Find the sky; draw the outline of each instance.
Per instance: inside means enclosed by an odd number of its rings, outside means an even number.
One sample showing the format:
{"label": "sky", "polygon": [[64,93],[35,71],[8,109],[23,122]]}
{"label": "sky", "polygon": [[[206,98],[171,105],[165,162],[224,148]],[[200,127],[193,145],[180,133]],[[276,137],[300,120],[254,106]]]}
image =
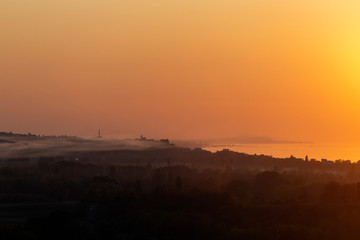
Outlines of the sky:
{"label": "sky", "polygon": [[278,140],[344,143],[358,143],[360,139],[360,14],[360,1],[350,0],[172,0],[0,0],[0,131],[31,132],[42,134],[63,134],[85,136],[96,135],[99,128],[106,136],[130,137],[142,134],[153,138],[188,139],[225,138],[241,136],[262,136]]}

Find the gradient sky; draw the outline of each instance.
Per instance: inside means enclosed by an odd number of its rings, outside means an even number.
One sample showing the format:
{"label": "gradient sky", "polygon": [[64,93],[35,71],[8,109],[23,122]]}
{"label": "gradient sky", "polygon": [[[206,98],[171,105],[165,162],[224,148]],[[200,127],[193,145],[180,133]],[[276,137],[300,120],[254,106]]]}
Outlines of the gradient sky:
{"label": "gradient sky", "polygon": [[132,136],[143,134],[150,137],[189,138],[217,138],[249,135],[270,137],[274,139],[325,142],[360,142],[360,1],[350,0],[185,0],[0,0],[0,130],[5,131],[82,135],[87,136],[96,135],[99,128],[108,136]]}

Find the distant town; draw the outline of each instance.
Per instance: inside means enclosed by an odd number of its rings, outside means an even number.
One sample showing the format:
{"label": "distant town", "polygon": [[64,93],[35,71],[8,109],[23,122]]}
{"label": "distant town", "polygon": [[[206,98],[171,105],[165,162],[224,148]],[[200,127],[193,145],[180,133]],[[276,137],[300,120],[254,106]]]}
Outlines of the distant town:
{"label": "distant town", "polygon": [[[287,158],[275,158],[271,156],[240,153],[225,149],[215,152],[211,152],[198,148],[177,147],[167,139],[156,140],[142,136],[128,140],[115,140],[103,138],[100,133],[90,140],[68,135],[50,136],[31,134],[15,134],[11,132],[0,132],[0,154],[8,154],[0,157],[0,236],[6,240],[8,235],[18,237],[14,239],[51,239],[55,232],[61,237],[54,239],[65,239],[76,231],[81,237],[72,239],[108,239],[112,236],[124,236],[124,239],[315,239],[319,236],[323,236],[324,222],[330,225],[334,235],[352,226],[357,229],[356,221],[347,219],[350,213],[357,220],[360,216],[360,162],[319,160],[291,156]],[[322,234],[313,237],[314,228]],[[273,238],[274,231],[283,238]],[[295,233],[289,234],[288,229],[296,229]],[[182,238],[173,238],[173,232]],[[201,237],[192,238],[194,234]],[[343,237],[338,239],[355,239]],[[309,222],[315,214],[315,219]]]}
{"label": "distant town", "polygon": [[20,137],[37,138],[80,138],[76,136],[64,135],[39,135],[30,133],[30,132],[26,134],[14,133],[11,131],[9,132],[0,132],[0,137]]}

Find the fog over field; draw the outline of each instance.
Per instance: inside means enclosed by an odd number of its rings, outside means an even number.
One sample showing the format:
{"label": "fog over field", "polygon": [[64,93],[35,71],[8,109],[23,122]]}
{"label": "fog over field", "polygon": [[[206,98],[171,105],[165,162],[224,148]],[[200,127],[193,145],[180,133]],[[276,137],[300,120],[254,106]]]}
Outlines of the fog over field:
{"label": "fog over field", "polygon": [[164,143],[155,141],[142,141],[131,139],[109,139],[95,138],[91,139],[79,138],[39,137],[0,137],[0,158],[23,157],[33,157],[48,156],[65,155],[72,152],[93,151],[129,150],[143,150],[153,148],[164,148],[172,145],[165,145]]}

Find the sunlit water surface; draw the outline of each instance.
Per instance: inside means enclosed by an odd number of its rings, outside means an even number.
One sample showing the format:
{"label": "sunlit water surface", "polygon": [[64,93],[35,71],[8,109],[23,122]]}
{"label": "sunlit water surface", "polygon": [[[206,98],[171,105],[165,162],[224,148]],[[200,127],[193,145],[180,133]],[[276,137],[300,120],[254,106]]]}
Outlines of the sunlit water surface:
{"label": "sunlit water surface", "polygon": [[292,155],[299,158],[304,158],[307,154],[310,160],[313,158],[319,160],[323,158],[330,160],[338,160],[336,159],[350,160],[354,162],[360,160],[360,144],[353,144],[346,146],[341,146],[333,144],[310,144],[304,143],[302,144],[233,144],[215,145],[204,147],[203,149],[213,152],[220,151],[224,149],[229,149],[233,151],[245,153],[250,154],[259,154],[270,155],[274,157],[288,157]]}

